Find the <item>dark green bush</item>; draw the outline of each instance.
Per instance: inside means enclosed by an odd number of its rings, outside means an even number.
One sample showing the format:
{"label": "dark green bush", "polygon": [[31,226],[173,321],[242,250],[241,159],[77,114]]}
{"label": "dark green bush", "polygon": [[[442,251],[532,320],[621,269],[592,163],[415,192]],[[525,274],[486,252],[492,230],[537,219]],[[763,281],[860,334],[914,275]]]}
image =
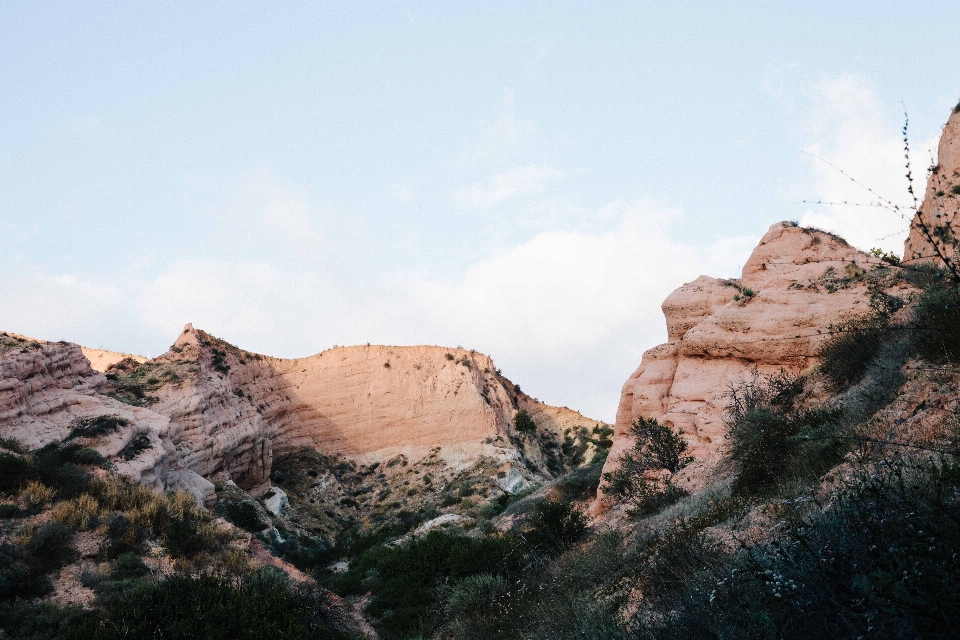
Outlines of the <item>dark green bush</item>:
{"label": "dark green bush", "polygon": [[137,457],[140,453],[151,448],[151,443],[149,437],[146,433],[136,433],[117,455],[127,461]]}
{"label": "dark green bush", "polygon": [[17,598],[33,598],[43,596],[52,590],[52,586],[46,575],[30,566],[27,558],[13,545],[6,543],[0,543],[0,602]]}
{"label": "dark green bush", "polygon": [[816,409],[787,411],[771,406],[750,410],[732,424],[728,435],[731,458],[738,464],[738,473],[733,485],[734,493],[754,494],[773,485],[782,479],[801,476],[817,477],[838,462],[849,447],[839,436],[843,411],[836,409]]}
{"label": "dark green bush", "polygon": [[525,409],[521,409],[514,417],[514,423],[518,432],[523,433],[534,433],[536,430],[536,424]]}
{"label": "dark green bush", "polygon": [[586,520],[581,512],[568,501],[552,500],[538,503],[530,520],[530,526],[526,534],[527,539],[535,548],[552,555],[558,554],[571,546],[580,540],[586,532]]}
{"label": "dark green bush", "polygon": [[116,415],[103,415],[94,417],[75,420],[74,427],[65,442],[77,438],[95,438],[110,433],[118,431],[121,427],[125,427],[130,424],[128,420]]}
{"label": "dark green bush", "polygon": [[12,503],[0,503],[0,518],[10,518],[18,516],[20,513],[20,508],[16,504]]}
{"label": "dark green bush", "polygon": [[0,603],[0,627],[6,630],[6,637],[19,640],[79,640],[82,636],[78,636],[77,629],[86,623],[85,619],[91,615],[78,606],[62,607],[47,603],[33,604],[25,601]]}
{"label": "dark green bush", "polygon": [[77,555],[72,543],[74,534],[73,530],[65,524],[58,522],[49,522],[36,528],[31,531],[23,548],[27,563],[35,570],[46,573],[60,568],[76,559]]}
{"label": "dark green bush", "polygon": [[235,525],[249,532],[260,532],[269,525],[261,518],[255,505],[249,502],[228,502],[225,507],[225,515],[226,519]]}
{"label": "dark green bush", "polygon": [[374,594],[367,611],[378,619],[377,626],[383,638],[411,638],[429,636],[441,621],[441,613],[437,607],[439,586],[446,581],[456,581],[468,576],[484,573],[495,575],[515,574],[523,555],[517,551],[521,543],[509,537],[497,536],[475,539],[435,530],[424,537],[394,548],[379,546],[368,549],[352,562],[349,571],[342,575],[321,576],[336,592],[344,594],[362,594],[368,592]]}
{"label": "dark green bush", "polygon": [[683,544],[673,564],[684,567],[671,592],[647,591],[659,599],[655,608],[672,612],[647,628],[650,638],[702,637],[719,638],[954,638],[960,625],[960,529],[956,512],[960,502],[960,467],[955,460],[906,462],[902,459],[889,461],[849,485],[809,516],[810,511],[799,508],[786,514],[782,533],[775,541],[746,549],[732,556],[703,550],[701,541]]}
{"label": "dark green bush", "polygon": [[955,363],[960,362],[960,289],[955,284],[942,282],[927,286],[914,309],[913,330],[913,339],[916,351],[922,357],[934,363],[950,362]]}
{"label": "dark green bush", "polygon": [[58,443],[52,443],[32,453],[31,476],[42,483],[57,489],[59,498],[72,498],[78,496],[86,491],[91,479],[90,473],[69,460],[81,448],[74,445],[62,446]]}
{"label": "dark green bush", "polygon": [[139,578],[150,574],[150,569],[137,554],[128,552],[121,555],[117,558],[111,572],[111,578],[115,580],[123,580]]}
{"label": "dark green bush", "polygon": [[843,390],[856,383],[862,378],[868,366],[881,347],[890,337],[889,317],[879,314],[873,314],[853,319],[833,327],[833,335],[823,343],[817,354],[820,361],[820,371],[836,390]]}
{"label": "dark green bush", "polygon": [[675,432],[651,418],[640,418],[632,424],[630,432],[634,442],[632,448],[621,457],[619,469],[603,475],[608,484],[604,491],[610,498],[625,502],[629,514],[634,517],[641,517],[655,512],[670,504],[686,494],[682,489],[672,484],[668,477],[655,479],[646,477],[648,473],[665,470],[672,474],[689,464],[694,458],[685,455],[688,445],[679,432]]}
{"label": "dark green bush", "polygon": [[150,533],[143,527],[133,522],[123,514],[114,512],[108,515],[106,519],[108,544],[107,549],[107,555],[111,558],[117,558],[127,553],[138,551]]}
{"label": "dark green bush", "polygon": [[103,468],[107,467],[107,461],[101,454],[92,448],[84,447],[78,447],[71,451],[68,458],[65,459],[69,462],[80,465],[86,465],[95,466]]}
{"label": "dark green bush", "polygon": [[131,638],[158,638],[218,640],[333,640],[344,637],[335,630],[317,593],[293,590],[284,576],[271,569],[266,569],[239,583],[212,575],[187,576],[179,574],[162,581],[138,580],[105,583],[92,612],[84,613],[75,608],[61,609],[47,605],[16,605],[0,609],[0,623],[11,637],[68,640],[115,640]]}
{"label": "dark green bush", "polygon": [[31,467],[28,459],[15,455],[4,452],[0,452],[0,491],[7,492],[14,491],[27,482],[31,477]]}

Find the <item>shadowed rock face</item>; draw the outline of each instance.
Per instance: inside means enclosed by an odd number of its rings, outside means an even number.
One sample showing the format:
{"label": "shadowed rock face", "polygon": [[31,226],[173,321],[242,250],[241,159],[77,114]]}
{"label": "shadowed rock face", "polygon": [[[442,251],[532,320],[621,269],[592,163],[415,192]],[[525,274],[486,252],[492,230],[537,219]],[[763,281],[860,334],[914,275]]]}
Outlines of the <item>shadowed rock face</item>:
{"label": "shadowed rock face", "polygon": [[[925,262],[943,263],[940,256],[954,260],[958,259],[957,246],[936,233],[935,228],[955,224],[960,206],[960,193],[954,193],[953,188],[960,184],[960,112],[953,111],[943,130],[938,149],[938,163],[928,178],[926,190],[920,209],[911,222],[910,232],[904,246],[903,263],[907,265]],[[951,235],[956,237],[960,229],[953,227]],[[931,234],[923,232],[924,225]]]}
{"label": "shadowed rock face", "polygon": [[274,453],[281,454],[306,446],[328,454],[338,454],[372,463],[402,454],[415,461],[441,446],[443,458],[455,466],[482,456],[510,459],[517,457],[509,438],[513,433],[512,419],[517,409],[529,407],[540,428],[559,436],[564,427],[591,422],[572,410],[545,406],[517,391],[513,384],[501,377],[488,356],[463,350],[429,346],[401,347],[375,346],[340,347],[303,359],[277,359],[242,351],[188,325],[171,350],[153,362],[169,364],[196,363],[197,373],[182,382],[161,388],[152,409],[170,417],[171,439],[176,442],[184,465],[207,477],[222,474],[249,488],[267,480]]}
{"label": "shadowed rock face", "polygon": [[[121,470],[157,488],[188,488],[202,499],[209,499],[213,486],[207,479],[229,479],[253,493],[268,488],[274,455],[309,447],[327,454],[338,454],[369,463],[402,454],[412,461],[437,453],[450,467],[468,466],[482,457],[505,461],[519,459],[512,419],[518,408],[527,409],[546,438],[559,442],[565,428],[595,424],[572,410],[545,405],[524,394],[498,373],[489,357],[473,352],[429,346],[405,347],[367,346],[336,348],[302,359],[279,359],[246,352],[188,325],[168,352],[153,360],[94,356],[114,360],[102,374],[92,369],[78,346],[21,340],[0,355],[0,436],[17,438],[33,448],[67,437],[82,419],[102,415],[121,416],[125,424],[116,430],[83,441],[116,462]],[[119,455],[138,434],[151,442],[128,461]],[[524,455],[540,468],[547,468],[543,449],[528,443]]]}
{"label": "shadowed rock face", "polygon": [[[675,290],[662,304],[670,341],[646,351],[638,368],[624,384],[617,415],[613,447],[604,468],[605,473],[619,468],[619,456],[633,445],[628,432],[635,419],[652,417],[684,434],[695,462],[680,473],[678,481],[692,487],[700,484],[721,457],[727,427],[725,420],[731,386],[760,374],[801,371],[811,365],[820,345],[829,336],[830,326],[852,316],[869,312],[870,283],[896,280],[890,276],[897,270],[855,249],[841,239],[821,231],[800,228],[790,223],[777,223],[770,228],[744,266],[741,280],[720,280],[704,276]],[[892,293],[905,293],[911,288],[902,281]],[[603,510],[599,499],[592,505],[595,512]]]}

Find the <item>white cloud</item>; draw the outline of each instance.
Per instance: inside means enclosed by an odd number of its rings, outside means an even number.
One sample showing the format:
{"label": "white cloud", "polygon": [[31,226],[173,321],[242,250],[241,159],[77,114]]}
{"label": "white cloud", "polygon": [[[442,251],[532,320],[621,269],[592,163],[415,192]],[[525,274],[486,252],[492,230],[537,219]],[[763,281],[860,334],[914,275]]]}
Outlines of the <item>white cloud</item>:
{"label": "white cloud", "polygon": [[280,346],[277,337],[292,334],[295,339],[307,339],[306,327],[317,318],[321,298],[330,303],[329,293],[317,277],[311,274],[287,274],[264,262],[199,260],[194,259],[174,262],[144,288],[138,299],[139,319],[147,326],[174,339],[182,325],[188,322],[251,349],[261,348],[253,345]]}
{"label": "white cloud", "polygon": [[517,197],[524,196],[537,195],[544,192],[548,183],[562,177],[563,173],[556,169],[534,165],[526,165],[496,175],[484,182],[477,182],[468,188],[455,191],[453,195],[455,200],[461,204],[475,207],[492,206]]}
{"label": "white cloud", "polygon": [[[871,85],[857,76],[846,74],[820,83],[815,90],[816,102],[807,122],[814,140],[805,151],[829,162],[881,196],[908,210],[912,202],[908,196],[901,131],[902,123],[887,116],[888,111]],[[842,204],[815,205],[805,211],[800,222],[806,226],[816,226],[838,233],[860,249],[879,247],[901,253],[909,222],[895,212],[883,208],[845,205],[841,203],[869,204],[878,202],[878,198],[823,161],[809,158],[820,200]],[[911,156],[915,189],[921,198],[925,187],[925,169],[930,163],[930,150],[936,146],[936,139],[914,141]]]}
{"label": "white cloud", "polygon": [[100,283],[83,275],[65,274],[56,276],[43,273],[24,264],[16,264],[0,275],[4,285],[0,290],[0,329],[48,340],[78,340],[80,335],[102,339],[102,330],[108,328],[122,310],[124,301],[123,292],[116,286]]}
{"label": "white cloud", "polygon": [[280,357],[298,357],[318,352],[335,344],[360,344],[364,343],[407,344],[424,341],[431,333],[423,330],[422,313],[418,306],[410,303],[409,285],[403,281],[388,279],[364,285],[346,287],[333,277],[309,269],[293,272],[279,269],[265,262],[201,260],[190,259],[172,263],[157,277],[142,287],[137,303],[140,323],[172,341],[187,322],[244,348]]}
{"label": "white cloud", "polygon": [[704,273],[729,272],[741,265],[756,239],[727,241],[706,251],[672,241],[666,233],[662,212],[649,211],[644,215],[634,212],[623,215],[619,228],[607,233],[556,231],[541,233],[522,245],[513,247],[468,268],[460,277],[451,282],[423,281],[417,285],[418,295],[432,319],[448,333],[461,335],[463,343],[499,353],[562,353],[567,350],[595,347],[623,327],[643,327],[649,347],[665,335],[660,303],[674,288]]}

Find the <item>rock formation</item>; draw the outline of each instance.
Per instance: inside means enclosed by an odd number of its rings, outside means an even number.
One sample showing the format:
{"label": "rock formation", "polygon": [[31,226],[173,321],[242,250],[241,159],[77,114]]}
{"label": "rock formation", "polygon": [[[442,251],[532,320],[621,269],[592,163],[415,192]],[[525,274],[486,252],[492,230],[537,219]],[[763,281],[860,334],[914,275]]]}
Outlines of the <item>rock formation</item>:
{"label": "rock formation", "polygon": [[[109,427],[81,440],[116,463],[120,471],[156,488],[187,488],[204,501],[212,499],[212,479],[229,480],[254,493],[267,490],[274,456],[306,447],[370,464],[403,454],[411,463],[430,455],[453,467],[465,467],[482,458],[507,462],[521,458],[512,418],[519,408],[528,409],[542,434],[555,443],[562,440],[564,429],[597,424],[570,409],[547,406],[526,395],[499,374],[489,357],[475,352],[431,346],[404,347],[366,346],[335,348],[307,358],[279,359],[246,352],[187,325],[167,354],[151,360],[95,350],[89,352],[106,373],[93,369],[79,346],[67,343],[46,343],[8,335],[0,352],[0,434],[35,448],[84,432],[83,422],[102,417],[114,418]],[[522,454],[543,470],[550,452],[528,445]]]}
{"label": "rock formation", "polygon": [[130,359],[141,364],[148,359],[142,356],[86,347],[81,347],[82,352],[89,362],[91,367],[96,371],[100,372],[104,372],[110,367],[125,359]]}
{"label": "rock formation", "polygon": [[922,204],[911,222],[910,231],[904,247],[903,261],[905,265],[928,261],[943,263],[942,258],[948,258],[952,261],[959,259],[956,238],[960,230],[954,227],[958,210],[960,210],[960,109],[954,108],[943,130],[938,149],[938,160],[929,177]]}
{"label": "rock formation", "polygon": [[[907,293],[911,286],[892,276],[897,269],[872,256],[860,252],[836,236],[818,230],[801,228],[789,222],[772,225],[744,266],[741,280],[721,280],[704,276],[675,290],[663,303],[669,342],[646,351],[638,368],[623,386],[615,427],[614,444],[603,471],[616,470],[619,456],[631,446],[629,427],[636,419],[652,417],[685,435],[695,462],[683,471],[677,481],[696,487],[722,456],[726,428],[725,417],[731,386],[759,375],[784,372],[798,373],[812,364],[820,344],[830,335],[832,325],[868,312],[872,287],[893,285],[892,293]],[[599,500],[593,504],[594,513],[603,509]]]}

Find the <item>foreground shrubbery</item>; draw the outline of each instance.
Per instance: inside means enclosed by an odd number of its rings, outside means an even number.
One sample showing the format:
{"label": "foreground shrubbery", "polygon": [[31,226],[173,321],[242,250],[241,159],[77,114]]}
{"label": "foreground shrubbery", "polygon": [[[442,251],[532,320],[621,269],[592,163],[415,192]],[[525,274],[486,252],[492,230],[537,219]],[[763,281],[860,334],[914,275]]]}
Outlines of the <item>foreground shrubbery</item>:
{"label": "foreground shrubbery", "polygon": [[292,587],[284,574],[268,569],[243,579],[228,579],[212,575],[177,575],[162,581],[135,579],[112,583],[100,592],[96,612],[85,612],[76,608],[61,609],[51,605],[29,605],[22,603],[0,605],[0,622],[9,637],[22,638],[77,640],[111,640],[123,638],[200,638],[214,640],[332,639],[341,637],[326,618],[319,593]]}
{"label": "foreground shrubbery", "polygon": [[[640,636],[655,638],[697,637],[724,638],[954,638],[960,625],[960,466],[953,460],[908,460],[893,458],[868,469],[821,504],[809,498],[783,506],[780,533],[770,542],[729,555],[699,532],[683,538],[682,531],[672,534],[674,539],[662,544],[670,561],[655,565],[645,579],[653,587]],[[664,579],[676,574],[676,566],[682,566],[682,582]],[[653,612],[673,612],[666,616]]]}
{"label": "foreground shrubbery", "polygon": [[[671,483],[670,476],[689,464],[694,458],[684,455],[688,447],[681,434],[651,418],[640,418],[631,425],[630,435],[633,439],[633,447],[620,458],[620,467],[616,470],[603,475],[608,484],[604,491],[609,497],[626,505],[628,513],[635,518],[650,515],[686,495],[684,490]],[[657,472],[665,472],[671,475],[662,475]]]}
{"label": "foreground shrubbery", "polygon": [[377,621],[378,629],[384,638],[410,638],[427,637],[451,624],[460,629],[459,637],[511,637],[506,631],[522,627],[521,621],[529,621],[536,599],[542,597],[540,578],[551,559],[571,550],[586,534],[586,523],[582,514],[565,501],[546,501],[537,504],[524,532],[476,537],[436,530],[423,537],[392,547],[379,544],[375,546],[357,545],[359,549],[346,574],[319,573],[318,578],[332,589],[344,595],[373,594],[367,610]]}

